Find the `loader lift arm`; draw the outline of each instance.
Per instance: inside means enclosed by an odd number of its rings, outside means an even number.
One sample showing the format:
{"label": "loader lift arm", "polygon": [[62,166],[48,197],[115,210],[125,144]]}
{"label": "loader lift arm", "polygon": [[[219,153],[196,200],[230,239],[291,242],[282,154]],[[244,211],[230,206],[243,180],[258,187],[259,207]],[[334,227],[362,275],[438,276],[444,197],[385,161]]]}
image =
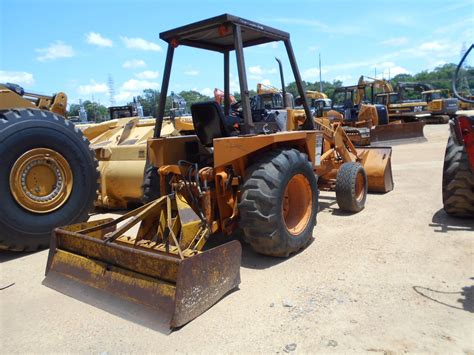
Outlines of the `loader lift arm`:
{"label": "loader lift arm", "polygon": [[25,91],[22,87],[16,84],[7,83],[5,84],[0,84],[0,110],[9,109],[12,107],[23,107],[36,108],[53,112],[64,117],[67,109],[67,95],[63,92],[59,92],[53,95],[47,95],[30,92]]}

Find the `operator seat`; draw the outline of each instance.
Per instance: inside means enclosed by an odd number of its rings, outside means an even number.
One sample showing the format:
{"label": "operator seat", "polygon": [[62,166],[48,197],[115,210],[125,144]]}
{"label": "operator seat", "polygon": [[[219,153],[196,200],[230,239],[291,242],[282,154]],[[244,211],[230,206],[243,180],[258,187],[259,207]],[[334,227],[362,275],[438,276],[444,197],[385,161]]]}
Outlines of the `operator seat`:
{"label": "operator seat", "polygon": [[214,101],[210,101],[206,102],[202,102],[196,103],[191,106],[191,113],[195,131],[202,145],[206,147],[213,147],[213,139],[227,137],[231,136],[231,132],[227,125],[224,113],[220,105]]}

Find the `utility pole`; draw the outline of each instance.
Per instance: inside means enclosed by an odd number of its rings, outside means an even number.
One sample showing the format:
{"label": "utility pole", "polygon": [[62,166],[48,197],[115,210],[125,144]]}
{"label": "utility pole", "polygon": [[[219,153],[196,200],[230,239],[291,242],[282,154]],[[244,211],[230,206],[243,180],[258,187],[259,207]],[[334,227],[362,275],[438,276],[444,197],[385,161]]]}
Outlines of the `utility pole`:
{"label": "utility pole", "polygon": [[321,94],[323,90],[322,87],[322,81],[321,64],[321,55],[319,52],[319,87]]}
{"label": "utility pole", "polygon": [[377,70],[375,66],[374,71],[374,78],[377,79]]}
{"label": "utility pole", "polygon": [[111,74],[109,74],[108,79],[108,86],[109,92],[110,106],[115,106],[115,98],[114,83],[113,78]]}

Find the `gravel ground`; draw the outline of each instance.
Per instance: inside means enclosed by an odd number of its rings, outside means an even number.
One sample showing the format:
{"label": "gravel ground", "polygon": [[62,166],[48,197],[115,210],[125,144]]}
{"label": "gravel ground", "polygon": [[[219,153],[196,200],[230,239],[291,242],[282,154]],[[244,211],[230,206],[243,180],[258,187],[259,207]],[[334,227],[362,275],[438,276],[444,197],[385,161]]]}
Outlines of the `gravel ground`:
{"label": "gravel ground", "polygon": [[414,352],[459,352],[474,353],[474,266],[473,261],[474,221],[450,218],[442,211],[441,180],[444,151],[448,134],[447,125],[432,125],[425,128],[428,142],[397,145],[393,148],[393,167],[395,190],[385,195],[369,195],[365,210],[355,215],[344,215],[339,212],[333,193],[322,193],[317,225],[314,231],[315,240],[306,250],[286,260],[258,256],[245,246],[243,253],[240,289],[230,294],[194,321],[167,336],[58,293],[42,285],[47,251],[30,254],[0,253],[0,308],[2,353],[92,352],[97,353],[142,352],[198,352],[202,353],[245,352],[285,353],[332,352],[374,352],[385,353]]}

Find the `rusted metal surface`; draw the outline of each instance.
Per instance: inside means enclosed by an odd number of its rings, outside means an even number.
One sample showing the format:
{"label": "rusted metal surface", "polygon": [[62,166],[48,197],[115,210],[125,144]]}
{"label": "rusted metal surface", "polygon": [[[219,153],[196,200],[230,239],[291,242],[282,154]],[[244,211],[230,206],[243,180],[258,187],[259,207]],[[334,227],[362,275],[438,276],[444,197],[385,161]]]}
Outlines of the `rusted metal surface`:
{"label": "rusted metal surface", "polygon": [[[176,198],[172,195],[165,196],[114,220],[110,219],[74,225],[55,229],[52,239],[44,284],[70,296],[84,300],[84,289],[78,293],[72,292],[71,284],[78,284],[82,287],[99,290],[106,294],[102,305],[107,304],[107,298],[119,298],[124,302],[145,308],[144,313],[156,314],[156,322],[171,328],[178,327],[185,324],[205,311],[240,283],[240,271],[241,247],[239,242],[233,241],[203,252],[201,250],[209,234],[207,224],[200,219],[179,193]],[[124,234],[139,224],[138,233],[132,237]],[[128,307],[122,307],[121,313],[127,312]]]}
{"label": "rusted metal surface", "polygon": [[420,138],[424,137],[423,128],[426,123],[422,121],[413,122],[396,124],[378,125],[371,129],[370,138],[370,142],[373,143],[383,141],[388,141],[392,140],[405,139]]}
{"label": "rusted metal surface", "polygon": [[394,186],[391,164],[392,147],[366,147],[364,148],[357,148],[357,153],[366,172],[368,180],[368,192],[380,192],[384,193],[393,190]]}

